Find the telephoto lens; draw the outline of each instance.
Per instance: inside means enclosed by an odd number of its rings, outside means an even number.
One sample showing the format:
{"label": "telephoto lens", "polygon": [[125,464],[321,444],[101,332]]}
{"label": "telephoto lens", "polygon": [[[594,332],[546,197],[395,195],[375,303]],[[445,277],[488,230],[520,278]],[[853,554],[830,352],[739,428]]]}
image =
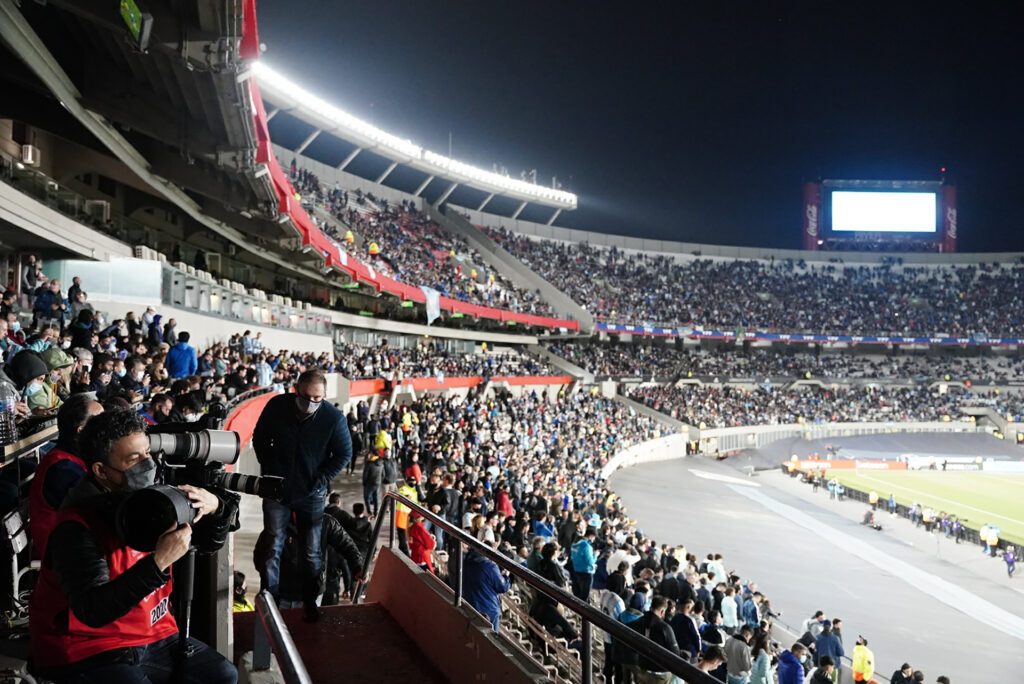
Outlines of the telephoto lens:
{"label": "telephoto lens", "polygon": [[189,461],[198,461],[204,464],[211,463],[234,464],[238,459],[240,452],[240,440],[237,432],[226,430],[202,430],[197,432],[163,433],[149,433],[149,437],[151,453],[162,453],[167,461],[176,464],[182,464]]}
{"label": "telephoto lens", "polygon": [[284,493],[284,478],[271,476],[260,476],[250,475],[234,472],[224,472],[215,474],[216,480],[213,484],[228,490],[269,499],[280,500]]}
{"label": "telephoto lens", "polygon": [[196,512],[186,493],[171,485],[159,484],[135,491],[128,495],[119,506],[116,517],[117,532],[129,547],[142,552],[154,552],[159,537],[173,525],[178,526],[191,523],[195,519]]}

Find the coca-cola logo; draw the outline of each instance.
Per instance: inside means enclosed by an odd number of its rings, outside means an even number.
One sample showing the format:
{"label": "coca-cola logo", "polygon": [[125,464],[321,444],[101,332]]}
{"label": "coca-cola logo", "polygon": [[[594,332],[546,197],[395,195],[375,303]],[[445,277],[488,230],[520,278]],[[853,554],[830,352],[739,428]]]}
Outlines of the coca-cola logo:
{"label": "coca-cola logo", "polygon": [[818,235],[818,207],[814,204],[807,204],[806,207],[807,234],[813,237]]}
{"label": "coca-cola logo", "polygon": [[957,239],[957,209],[954,207],[947,207],[946,211],[947,231],[947,236],[951,239]]}

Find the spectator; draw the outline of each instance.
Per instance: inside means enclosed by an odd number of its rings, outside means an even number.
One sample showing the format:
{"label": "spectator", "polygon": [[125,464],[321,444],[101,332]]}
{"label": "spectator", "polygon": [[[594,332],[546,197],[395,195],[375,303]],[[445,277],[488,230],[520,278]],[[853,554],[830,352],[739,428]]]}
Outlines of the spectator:
{"label": "spectator", "polygon": [[749,625],[744,624],[731,638],[726,641],[725,650],[727,657],[727,684],[748,684],[752,666],[752,654],[750,644],[754,631]]}
{"label": "spectator", "polygon": [[[833,684],[836,677],[836,662],[830,655],[821,657],[818,665],[809,674],[807,681],[811,684]],[[893,684],[900,684],[901,680],[893,679]]]}
{"label": "spectator", "polygon": [[498,565],[481,554],[474,548],[470,548],[465,555],[463,563],[463,595],[467,602],[489,619],[495,632],[498,631],[501,608],[500,595],[510,590],[510,580],[507,572],[500,570]]}
{"label": "spectator", "polygon": [[899,669],[894,672],[890,678],[891,684],[913,684],[914,678],[913,680],[914,671],[911,665],[905,662]]}
{"label": "spectator", "polygon": [[434,537],[426,530],[423,518],[414,510],[410,515],[410,526],[408,531],[410,555],[414,563],[423,567],[430,573],[434,573],[433,556],[433,550],[436,545]]}
{"label": "spectator", "polygon": [[807,649],[802,643],[797,642],[788,650],[783,652],[779,655],[778,670],[778,684],[803,684],[805,672],[803,663],[807,658]]}
{"label": "spectator", "polygon": [[246,576],[243,572],[235,570],[233,574],[233,612],[254,612],[255,608],[247,596]]}
{"label": "spectator", "polygon": [[[662,596],[655,595],[652,600],[650,608],[641,618],[630,625],[633,629],[642,634],[658,645],[679,656],[679,649],[672,629],[664,619],[669,606],[669,600]],[[631,664],[630,669],[638,683],[661,683],[668,684],[672,679],[672,674],[642,654],[637,654],[635,664]]]}
{"label": "spectator", "polygon": [[597,557],[594,548],[597,533],[595,529],[588,527],[583,538],[575,542],[571,548],[572,565],[575,577],[574,593],[581,601],[588,602],[596,568]]}
{"label": "spectator", "polygon": [[842,643],[838,636],[833,633],[831,622],[826,620],[822,626],[822,630],[814,643],[814,660],[815,664],[820,664],[820,658],[824,656],[830,656],[836,663],[840,663],[845,654]]}
{"label": "spectator", "polygon": [[196,374],[198,367],[197,354],[195,349],[188,344],[190,337],[189,332],[182,332],[177,337],[177,343],[173,345],[167,354],[166,365],[168,373],[172,378],[182,378]]}
{"label": "spectator", "polygon": [[773,664],[773,654],[768,632],[759,630],[754,635],[754,645],[751,653],[752,663],[749,684],[772,684],[776,681]]}

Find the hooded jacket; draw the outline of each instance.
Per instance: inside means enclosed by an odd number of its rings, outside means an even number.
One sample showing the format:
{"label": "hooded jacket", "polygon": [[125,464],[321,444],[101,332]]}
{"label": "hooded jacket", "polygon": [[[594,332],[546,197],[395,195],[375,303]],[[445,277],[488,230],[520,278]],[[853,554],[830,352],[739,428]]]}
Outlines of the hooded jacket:
{"label": "hooded jacket", "polygon": [[798,658],[791,651],[787,650],[779,654],[778,671],[778,684],[803,684],[804,680],[804,671],[803,666]]}
{"label": "hooded jacket", "polygon": [[497,621],[500,613],[500,600],[499,595],[508,591],[510,587],[510,579],[502,575],[498,566],[474,549],[470,549],[464,558],[462,584],[464,597],[466,601],[482,614],[489,618],[494,625]]}
{"label": "hooded jacket", "polygon": [[596,567],[596,562],[597,558],[592,544],[585,537],[575,542],[571,548],[571,558],[574,571],[581,573],[594,574]]}

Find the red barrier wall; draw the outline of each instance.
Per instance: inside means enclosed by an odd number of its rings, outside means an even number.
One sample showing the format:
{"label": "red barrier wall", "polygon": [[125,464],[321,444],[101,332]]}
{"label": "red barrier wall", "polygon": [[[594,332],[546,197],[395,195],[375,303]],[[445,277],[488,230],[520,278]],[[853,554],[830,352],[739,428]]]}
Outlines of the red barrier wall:
{"label": "red barrier wall", "polygon": [[223,429],[236,431],[239,435],[242,449],[246,447],[251,440],[255,426],[264,407],[274,397],[279,395],[275,392],[269,392],[248,400],[239,405],[226,419]]}

